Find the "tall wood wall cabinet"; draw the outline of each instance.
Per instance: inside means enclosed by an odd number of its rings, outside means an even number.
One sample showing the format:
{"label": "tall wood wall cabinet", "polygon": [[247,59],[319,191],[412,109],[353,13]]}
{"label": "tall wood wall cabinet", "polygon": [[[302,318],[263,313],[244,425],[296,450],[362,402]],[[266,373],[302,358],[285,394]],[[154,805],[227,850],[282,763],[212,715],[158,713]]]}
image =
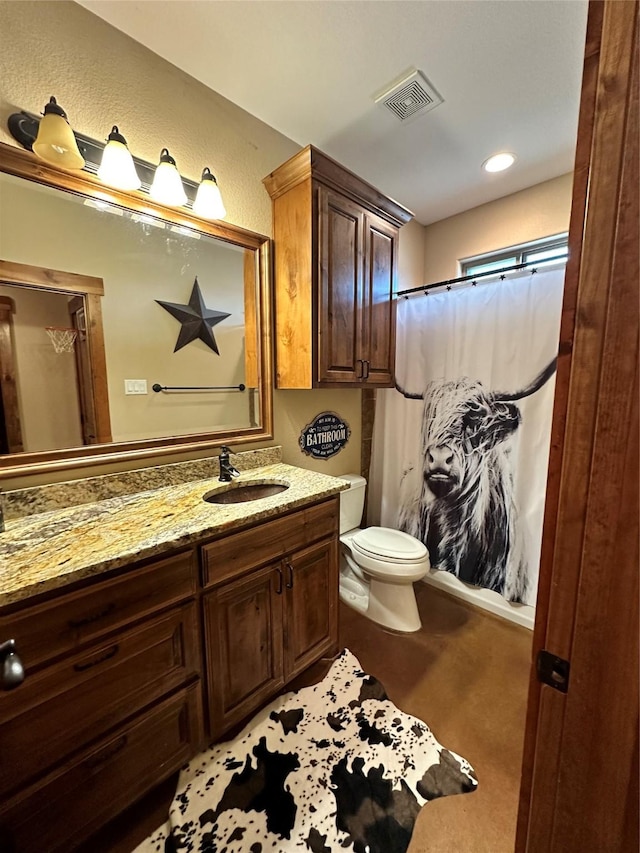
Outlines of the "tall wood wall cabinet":
{"label": "tall wood wall cabinet", "polygon": [[394,383],[395,349],[395,290],[399,228],[413,217],[410,212],[312,146],[307,146],[263,180],[273,202],[275,277],[275,329],[276,387],[303,389],[329,387],[392,387]]}

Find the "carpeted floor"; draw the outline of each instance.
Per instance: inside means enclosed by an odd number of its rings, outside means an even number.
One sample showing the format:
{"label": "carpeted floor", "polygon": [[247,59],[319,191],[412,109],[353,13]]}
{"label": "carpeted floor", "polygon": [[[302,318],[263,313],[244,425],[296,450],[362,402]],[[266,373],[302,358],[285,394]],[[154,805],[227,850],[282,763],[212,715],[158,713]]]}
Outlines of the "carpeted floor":
{"label": "carpeted floor", "polygon": [[412,635],[399,635],[381,628],[342,604],[340,611],[340,642],[357,656],[363,667],[384,683],[388,696],[404,711],[428,722],[436,738],[467,758],[478,774],[479,788],[471,797],[451,797],[433,802],[418,816],[408,853],[513,853],[514,848],[532,637],[530,631],[493,616],[421,583],[415,586],[423,628]]}

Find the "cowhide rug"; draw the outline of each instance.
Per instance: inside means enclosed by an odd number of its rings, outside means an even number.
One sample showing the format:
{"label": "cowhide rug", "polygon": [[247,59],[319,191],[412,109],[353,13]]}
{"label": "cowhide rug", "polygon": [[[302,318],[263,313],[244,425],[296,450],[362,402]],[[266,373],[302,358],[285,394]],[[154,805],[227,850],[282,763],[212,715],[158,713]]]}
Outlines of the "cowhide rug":
{"label": "cowhide rug", "polygon": [[321,683],[282,696],[260,712],[234,740],[221,743],[194,758],[182,771],[168,820],[133,853],[258,853],[294,851],[317,853],[402,853],[407,850],[418,813],[425,802],[443,796],[474,791],[478,783],[469,762],[439,744],[425,723],[400,711],[387,697],[381,683],[363,671],[357,659],[345,648]]}

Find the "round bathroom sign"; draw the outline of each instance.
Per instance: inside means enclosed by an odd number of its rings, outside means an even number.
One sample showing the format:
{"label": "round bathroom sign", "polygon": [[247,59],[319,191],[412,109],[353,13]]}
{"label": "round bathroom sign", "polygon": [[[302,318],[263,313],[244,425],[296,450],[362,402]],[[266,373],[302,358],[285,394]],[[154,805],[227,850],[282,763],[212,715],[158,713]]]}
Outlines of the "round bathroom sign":
{"label": "round bathroom sign", "polygon": [[299,442],[301,450],[312,457],[326,459],[338,453],[346,444],[351,434],[349,426],[337,415],[331,412],[324,412],[317,415],[314,420],[303,429],[300,435]]}

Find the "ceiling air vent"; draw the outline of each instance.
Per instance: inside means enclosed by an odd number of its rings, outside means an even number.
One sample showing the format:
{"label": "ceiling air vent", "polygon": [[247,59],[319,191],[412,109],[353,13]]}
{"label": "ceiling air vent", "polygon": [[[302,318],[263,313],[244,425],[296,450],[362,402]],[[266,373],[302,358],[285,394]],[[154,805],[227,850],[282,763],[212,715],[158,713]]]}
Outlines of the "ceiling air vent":
{"label": "ceiling air vent", "polygon": [[407,122],[433,109],[443,102],[443,99],[420,71],[413,69],[391,84],[374,97],[375,102],[386,106],[401,122]]}

